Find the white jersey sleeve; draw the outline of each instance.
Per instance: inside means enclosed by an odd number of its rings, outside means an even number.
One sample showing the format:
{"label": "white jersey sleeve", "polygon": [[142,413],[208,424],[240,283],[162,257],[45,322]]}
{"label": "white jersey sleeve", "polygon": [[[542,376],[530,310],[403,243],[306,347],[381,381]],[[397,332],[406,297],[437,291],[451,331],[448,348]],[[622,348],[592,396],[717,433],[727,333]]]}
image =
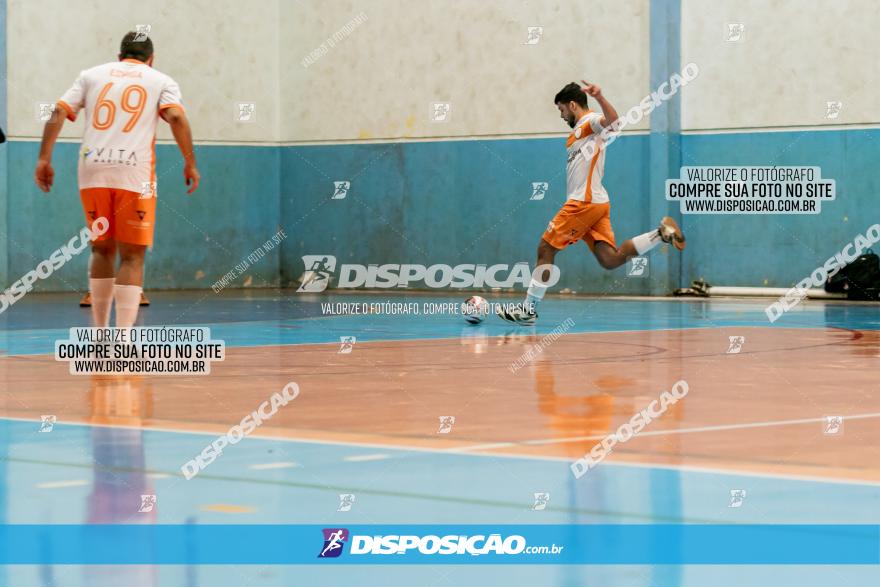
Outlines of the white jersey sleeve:
{"label": "white jersey sleeve", "polygon": [[85,72],[80,72],[80,74],[76,79],[73,84],[62,96],[57,103],[65,110],[66,116],[70,121],[75,121],[77,117],[78,112],[84,107],[86,90]]}
{"label": "white jersey sleeve", "polygon": [[160,92],[159,101],[159,109],[160,111],[170,107],[176,107],[183,108],[183,101],[179,85],[171,78],[166,75],[166,83]]}
{"label": "white jersey sleeve", "polygon": [[590,126],[593,133],[598,134],[602,132],[603,128],[600,121],[601,121],[602,115],[595,113],[591,113],[589,119]]}

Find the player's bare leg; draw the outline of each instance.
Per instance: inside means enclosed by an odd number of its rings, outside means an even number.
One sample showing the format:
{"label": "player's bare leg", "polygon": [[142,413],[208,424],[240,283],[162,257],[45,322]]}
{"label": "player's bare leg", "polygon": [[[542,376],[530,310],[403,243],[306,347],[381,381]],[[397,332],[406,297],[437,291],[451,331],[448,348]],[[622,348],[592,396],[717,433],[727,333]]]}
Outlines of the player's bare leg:
{"label": "player's bare leg", "polygon": [[683,250],[686,244],[685,237],[675,221],[670,217],[664,217],[657,229],[625,241],[618,250],[606,242],[600,241],[596,242],[593,252],[599,263],[605,269],[614,269],[624,264],[632,257],[646,254],[662,242],[672,244],[677,250]]}
{"label": "player's bare leg", "polygon": [[116,275],[116,284],[142,287],[143,283],[145,252],[146,253],[147,246],[120,242],[118,245],[120,261],[119,269]]}
{"label": "player's bare leg", "polygon": [[115,280],[114,265],[116,254],[116,243],[111,239],[93,242],[89,265],[89,289],[93,320],[96,327],[105,327],[109,325],[110,312],[113,300]]}
{"label": "player's bare leg", "polygon": [[[544,239],[542,239],[539,244],[537,252],[537,266],[548,265],[555,265],[555,256],[561,250],[554,247]],[[549,280],[549,270],[545,270],[541,278],[544,283]]]}
{"label": "player's bare leg", "polygon": [[611,270],[621,266],[630,258],[639,255],[631,239],[624,242],[620,248],[616,249],[606,242],[602,241],[597,241],[594,246],[593,253],[600,265],[605,269]]}
{"label": "player's bare leg", "polygon": [[133,326],[136,320],[142,293],[144,266],[144,260],[147,246],[119,242],[120,264],[114,288],[114,297],[116,305],[116,327],[127,328]]}
{"label": "player's bare leg", "polygon": [[115,278],[116,242],[112,239],[93,242],[91,248],[91,255],[89,265],[91,278]]}

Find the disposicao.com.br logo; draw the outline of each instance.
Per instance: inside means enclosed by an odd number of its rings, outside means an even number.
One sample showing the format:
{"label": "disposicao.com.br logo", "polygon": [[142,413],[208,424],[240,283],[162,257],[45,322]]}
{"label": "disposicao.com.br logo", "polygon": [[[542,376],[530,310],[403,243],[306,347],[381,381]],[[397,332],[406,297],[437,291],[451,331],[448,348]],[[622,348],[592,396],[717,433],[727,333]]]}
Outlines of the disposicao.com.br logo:
{"label": "disposicao.com.br logo", "polygon": [[323,546],[317,558],[337,558],[342,554],[345,544],[350,544],[349,555],[405,555],[409,554],[432,555],[463,555],[476,556],[493,554],[498,555],[506,555],[561,554],[565,546],[557,545],[528,546],[524,536],[514,534],[503,536],[498,533],[470,535],[447,535],[441,536],[432,534],[420,535],[370,535],[350,534],[347,528],[323,528]]}
{"label": "disposicao.com.br logo", "polygon": [[435,264],[428,266],[417,264],[384,264],[380,265],[342,264],[337,268],[336,257],[329,255],[306,255],[302,257],[305,270],[302,276],[298,292],[320,293],[327,289],[332,279],[337,276],[336,288],[406,288],[414,283],[429,288],[477,288],[488,287],[509,288],[518,284],[527,288],[534,276],[541,276],[546,269],[550,272],[550,278],[544,282],[549,288],[559,281],[560,271],[555,265],[540,265],[532,272],[525,261],[511,266],[507,264],[461,264],[453,266],[445,264]]}

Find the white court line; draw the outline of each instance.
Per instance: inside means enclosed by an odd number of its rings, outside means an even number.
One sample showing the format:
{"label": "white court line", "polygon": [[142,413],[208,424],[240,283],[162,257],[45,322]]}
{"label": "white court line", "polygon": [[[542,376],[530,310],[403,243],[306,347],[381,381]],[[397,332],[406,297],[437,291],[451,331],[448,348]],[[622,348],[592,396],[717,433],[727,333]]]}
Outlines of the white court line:
{"label": "white court line", "polygon": [[[759,428],[825,422],[825,417],[815,418],[746,423],[652,431],[644,431],[634,435],[639,437],[648,436],[660,436],[728,430]],[[518,442],[508,442],[477,445],[456,449],[456,451],[463,452],[474,450],[486,450],[500,448],[506,448],[527,445],[531,446],[569,443],[590,440],[602,440],[614,432],[605,434],[551,439],[530,440]],[[856,415],[842,416],[843,421],[876,418],[880,417],[880,413],[869,413]]]}
{"label": "white court line", "polygon": [[[326,439],[324,440],[273,436],[255,431],[248,437],[280,442],[353,447],[359,448],[368,447],[392,451],[446,455],[456,455],[476,457],[528,460],[570,464],[573,460],[567,457],[544,455],[469,452],[473,447],[464,447],[448,449],[424,447],[410,447],[399,445]],[[746,469],[711,467],[643,462],[615,462],[604,461],[601,466],[645,468],[683,472],[775,479],[846,485],[880,487],[880,481],[781,473],[775,474],[751,471]],[[217,432],[184,430],[167,427],[147,427],[126,425],[73,422],[65,422],[63,426],[114,428],[136,430],[144,432],[151,431],[200,436],[216,437]],[[35,419],[5,416],[0,416],[0,420],[40,423]],[[857,415],[843,416],[844,420],[876,417],[880,414]],[[499,443],[495,445],[474,445],[474,447],[511,446],[517,446],[513,443]],[[757,424],[768,426],[779,425],[773,422]],[[825,421],[822,417],[816,421]]]}
{"label": "white court line", "polygon": [[255,464],[250,466],[249,469],[256,470],[268,470],[289,468],[293,468],[301,466],[297,463],[291,462],[274,462],[276,463],[271,463]]}
{"label": "white court line", "polygon": [[40,489],[51,489],[84,486],[88,485],[90,481],[84,480],[68,480],[64,481],[50,482],[40,483],[35,486]]}
{"label": "white court line", "polygon": [[390,458],[390,455],[386,454],[368,454],[366,455],[355,455],[344,457],[343,460],[349,462],[367,462],[371,461],[384,460]]}

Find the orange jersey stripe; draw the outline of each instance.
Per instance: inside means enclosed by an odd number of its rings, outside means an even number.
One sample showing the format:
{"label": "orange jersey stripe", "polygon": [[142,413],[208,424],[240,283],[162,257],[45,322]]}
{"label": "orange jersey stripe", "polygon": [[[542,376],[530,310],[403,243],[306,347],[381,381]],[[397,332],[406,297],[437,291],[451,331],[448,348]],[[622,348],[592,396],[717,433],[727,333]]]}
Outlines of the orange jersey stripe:
{"label": "orange jersey stripe", "polygon": [[575,141],[584,139],[590,136],[593,132],[589,122],[588,122],[578,128],[581,130],[587,132],[582,132],[581,136],[577,137],[575,133],[570,134],[567,141],[566,148],[570,147]]}
{"label": "orange jersey stripe", "polygon": [[590,163],[585,191],[585,199],[584,201],[588,203],[592,201],[592,193],[591,188],[594,169],[597,163],[600,152],[600,149],[596,148],[593,156]]}
{"label": "orange jersey stripe", "polygon": [[71,121],[75,121],[77,117],[71,106],[64,101],[60,99],[56,104],[66,111],[66,118]]}

